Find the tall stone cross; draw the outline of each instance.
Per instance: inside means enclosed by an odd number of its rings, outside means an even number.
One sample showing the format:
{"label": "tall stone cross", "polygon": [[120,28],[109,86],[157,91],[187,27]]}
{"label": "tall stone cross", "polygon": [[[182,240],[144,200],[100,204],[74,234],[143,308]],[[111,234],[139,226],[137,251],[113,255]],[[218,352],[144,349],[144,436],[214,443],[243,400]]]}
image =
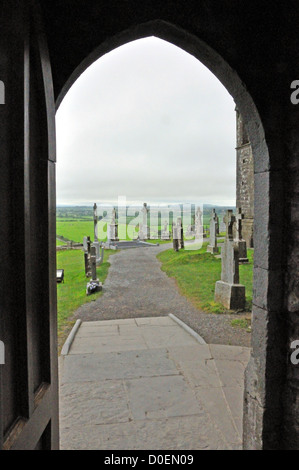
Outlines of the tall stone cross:
{"label": "tall stone cross", "polygon": [[242,234],[242,221],[244,218],[244,213],[242,213],[242,210],[239,206],[238,211],[236,216],[237,222],[237,238],[238,240],[242,240],[243,239]]}
{"label": "tall stone cross", "polygon": [[115,224],[116,222],[116,213],[115,206],[112,211],[112,217],[111,224]]}
{"label": "tall stone cross", "polygon": [[214,207],[212,210],[212,218],[214,219],[215,223],[215,227],[216,235],[219,235],[219,219],[215,209]]}
{"label": "tall stone cross", "polygon": [[174,251],[179,251],[179,244],[178,233],[178,229],[177,224],[173,223],[172,225],[172,229],[173,247]]}
{"label": "tall stone cross", "polygon": [[91,277],[93,281],[97,281],[96,263],[96,248],[93,246],[91,246],[90,253],[90,263],[91,273]]}
{"label": "tall stone cross", "polygon": [[147,215],[149,210],[147,206],[147,203],[144,203],[143,205],[142,212],[143,216],[141,217],[143,218],[142,223],[144,226],[147,226]]}
{"label": "tall stone cross", "polygon": [[215,209],[213,209],[212,214],[212,216],[210,220],[210,239],[209,244],[207,248],[207,252],[209,252],[213,254],[217,254],[219,253],[219,249],[217,246],[217,220],[218,218]]}
{"label": "tall stone cross", "polygon": [[94,241],[98,241],[98,226],[97,228],[98,220],[97,209],[97,205],[95,202],[93,207],[94,217]]}
{"label": "tall stone cross", "polygon": [[233,240],[233,224],[235,223],[236,219],[234,215],[232,210],[227,210],[226,213],[225,218],[224,216],[223,221],[226,225],[226,239],[229,240]]}
{"label": "tall stone cross", "polygon": [[200,207],[197,207],[197,209],[195,215],[195,227],[196,239],[198,239],[202,238],[203,234],[202,213],[203,214]]}
{"label": "tall stone cross", "polygon": [[196,223],[201,223],[202,219],[202,212],[200,207],[197,207],[197,209],[195,213],[195,223],[198,222]]}
{"label": "tall stone cross", "polygon": [[183,249],[184,247],[184,243],[183,228],[182,219],[180,216],[177,220],[177,232],[179,244],[179,248]]}

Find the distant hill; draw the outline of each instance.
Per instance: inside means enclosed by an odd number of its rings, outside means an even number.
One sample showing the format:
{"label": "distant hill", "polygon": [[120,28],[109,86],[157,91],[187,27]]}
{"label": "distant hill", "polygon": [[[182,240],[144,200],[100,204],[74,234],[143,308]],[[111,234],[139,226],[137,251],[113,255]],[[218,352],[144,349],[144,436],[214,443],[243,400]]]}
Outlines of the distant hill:
{"label": "distant hill", "polygon": [[[93,206],[57,206],[57,218],[62,219],[68,222],[77,221],[87,222],[93,219]],[[208,228],[211,215],[212,209],[215,208],[221,226],[221,230],[224,230],[223,223],[223,218],[225,214],[226,210],[230,209],[235,212],[235,206],[224,206],[208,204],[203,204],[203,225]],[[151,213],[152,217],[155,217],[155,214],[158,210],[159,206],[157,204],[155,205],[149,206]],[[193,203],[191,206],[191,215],[194,216],[196,207]],[[131,215],[135,208],[137,212],[141,207],[136,206],[134,207],[130,206]],[[127,216],[127,223],[129,223],[135,216]],[[170,214],[169,219],[169,223],[172,224],[172,214]],[[100,216],[100,210],[104,206],[98,206],[98,213]],[[175,204],[169,204],[168,207],[170,211],[172,206]],[[150,219],[148,216],[148,224],[150,223]],[[111,205],[106,207],[111,208]],[[194,220],[193,216],[191,220]],[[160,220],[160,218],[156,220]],[[162,221],[158,224],[162,223]],[[185,222],[188,224],[189,222]],[[190,218],[190,211],[189,216]]]}
{"label": "distant hill", "polygon": [[[58,217],[76,218],[89,217],[93,217],[93,208],[90,206],[57,206],[56,211]],[[203,215],[210,215],[214,207],[218,215],[223,213],[224,214],[226,210],[230,209],[235,211],[236,207],[234,206],[224,206],[208,204],[203,204]],[[158,205],[153,205],[149,208],[154,211],[158,209]],[[192,204],[192,213],[194,213],[196,208],[194,204]],[[173,204],[169,204],[170,211]],[[136,207],[136,211],[142,207]],[[130,206],[131,210],[133,208]]]}

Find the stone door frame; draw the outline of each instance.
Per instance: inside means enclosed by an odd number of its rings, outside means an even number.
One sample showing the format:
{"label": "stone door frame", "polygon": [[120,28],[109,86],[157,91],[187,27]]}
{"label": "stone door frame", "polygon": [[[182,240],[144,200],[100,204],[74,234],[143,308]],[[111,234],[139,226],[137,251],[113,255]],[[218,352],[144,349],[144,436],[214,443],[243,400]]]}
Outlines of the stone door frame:
{"label": "stone door frame", "polygon": [[244,448],[250,449],[274,448],[279,445],[283,413],[281,396],[285,379],[286,336],[285,329],[285,322],[282,316],[283,282],[284,277],[282,243],[283,238],[282,225],[276,222],[283,219],[284,194],[283,173],[277,163],[281,156],[272,144],[270,153],[271,136],[266,139],[260,115],[248,90],[238,75],[218,53],[207,44],[183,29],[161,20],[156,20],[145,23],[112,37],[97,48],[75,69],[62,88],[56,100],[56,110],[58,109],[66,93],[79,76],[97,59],[116,48],[131,41],[151,36],[163,39],[181,48],[195,57],[201,62],[217,77],[233,98],[244,120],[252,147],[254,158],[254,192],[255,196],[254,209],[254,244],[255,248],[254,265],[252,327],[252,352],[250,361],[246,371],[244,403]]}

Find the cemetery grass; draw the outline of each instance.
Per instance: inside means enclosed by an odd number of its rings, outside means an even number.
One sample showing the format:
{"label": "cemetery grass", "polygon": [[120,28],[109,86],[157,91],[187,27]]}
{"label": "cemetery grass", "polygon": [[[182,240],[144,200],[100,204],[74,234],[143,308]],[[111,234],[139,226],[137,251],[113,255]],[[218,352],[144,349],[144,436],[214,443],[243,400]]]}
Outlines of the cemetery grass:
{"label": "cemetery grass", "polygon": [[[56,232],[58,237],[63,237],[67,240],[75,242],[82,243],[84,236],[90,236],[91,240],[93,240],[94,230],[94,225],[93,220],[80,219],[68,218],[59,218],[59,216],[56,220]],[[126,231],[126,240],[132,240],[134,237],[134,232],[133,228],[127,224]],[[146,241],[154,244],[157,243],[162,244],[171,242],[168,240],[152,239]],[[59,246],[67,243],[56,239],[56,245]],[[99,237],[100,241],[106,241],[108,237]],[[120,224],[119,229],[120,234],[123,228]],[[159,229],[162,227],[156,227]],[[137,236],[137,232],[135,231],[135,232]]]}
{"label": "cemetery grass", "polygon": [[[94,300],[101,296],[102,292],[96,293],[89,296],[86,295],[86,285],[88,281],[85,275],[84,264],[84,259],[82,250],[68,250],[57,252],[57,269],[64,269],[64,283],[57,283],[57,300],[58,322],[58,342],[60,351],[62,346],[74,323],[71,317],[75,310],[83,304]],[[98,277],[103,284],[107,276],[110,264],[108,260],[110,255],[115,254],[117,250],[104,250],[104,261],[97,269]]]}
{"label": "cemetery grass", "polygon": [[70,218],[65,219],[63,218],[56,218],[56,230],[57,236],[63,237],[68,240],[76,242],[82,243],[84,236],[89,235],[93,238],[94,225],[92,220],[78,220]]}
{"label": "cemetery grass", "polygon": [[[237,312],[228,310],[220,304],[214,301],[215,282],[221,279],[221,259],[217,259],[211,254],[206,252],[207,243],[204,243],[202,248],[196,251],[182,250],[176,252],[172,249],[159,253],[157,257],[162,263],[161,269],[170,277],[174,278],[181,294],[187,297],[197,309],[204,312],[217,314],[228,313],[235,313]],[[246,288],[246,303],[244,313],[250,312],[252,307],[252,289],[253,267],[253,250],[249,249],[248,254],[249,264],[239,265],[240,275],[240,283],[244,284]],[[236,324],[235,326],[241,326]]]}

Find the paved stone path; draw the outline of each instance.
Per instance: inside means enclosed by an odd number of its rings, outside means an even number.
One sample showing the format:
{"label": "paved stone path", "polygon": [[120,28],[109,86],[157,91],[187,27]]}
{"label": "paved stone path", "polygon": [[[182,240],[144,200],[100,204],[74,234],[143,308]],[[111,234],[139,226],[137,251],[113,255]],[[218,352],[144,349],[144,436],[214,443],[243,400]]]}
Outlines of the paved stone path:
{"label": "paved stone path", "polygon": [[[60,358],[61,449],[154,450],[241,449],[243,379],[244,369],[249,357],[249,348],[201,344],[168,316],[156,317],[83,322],[80,327],[68,355]],[[129,284],[122,281],[119,286],[124,300],[128,297]],[[144,312],[156,305],[155,300],[150,298],[151,304],[138,306],[138,311]],[[117,312],[121,313],[123,306]]]}
{"label": "paved stone path", "polygon": [[156,257],[158,253],[171,247],[173,244],[163,244],[159,246],[122,250],[111,256],[109,260],[111,264],[103,289],[104,294],[95,301],[83,305],[75,313],[74,318],[79,318],[85,321],[107,320],[112,319],[157,316],[163,316],[172,313],[186,323],[203,337],[207,343],[236,345],[243,346],[250,346],[250,335],[247,331],[231,327],[231,320],[241,316],[235,315],[217,315],[200,312],[183,296],[179,293],[174,279],[169,278],[160,268],[161,264]]}

